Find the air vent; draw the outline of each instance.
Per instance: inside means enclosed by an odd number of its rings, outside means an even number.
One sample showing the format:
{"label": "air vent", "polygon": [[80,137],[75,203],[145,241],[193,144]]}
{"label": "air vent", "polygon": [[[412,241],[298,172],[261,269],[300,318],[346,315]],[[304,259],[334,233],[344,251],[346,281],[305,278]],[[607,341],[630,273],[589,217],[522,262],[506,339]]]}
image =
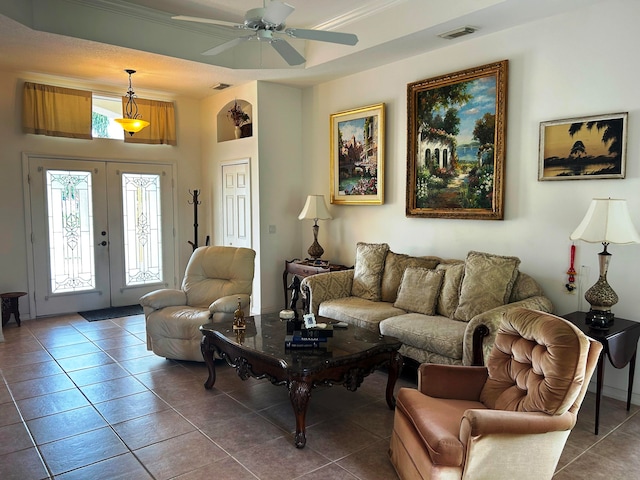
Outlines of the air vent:
{"label": "air vent", "polygon": [[211,88],[215,90],[223,90],[229,87],[231,85],[223,83],[217,83],[219,84],[212,85]]}
{"label": "air vent", "polygon": [[449,40],[461,37],[470,34],[474,33],[477,29],[469,26],[465,26],[439,35],[438,36],[444,39],[448,39]]}

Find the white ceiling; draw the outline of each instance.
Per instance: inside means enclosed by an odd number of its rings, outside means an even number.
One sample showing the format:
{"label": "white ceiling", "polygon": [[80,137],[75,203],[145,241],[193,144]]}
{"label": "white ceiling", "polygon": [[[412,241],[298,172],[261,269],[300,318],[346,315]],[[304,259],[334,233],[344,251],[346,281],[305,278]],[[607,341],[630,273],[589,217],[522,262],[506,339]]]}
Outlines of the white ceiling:
{"label": "white ceiling", "polygon": [[[294,85],[310,85],[471,39],[546,17],[607,0],[286,0],[296,10],[287,18],[287,26],[339,31],[358,34],[359,42],[355,47],[297,40],[290,41],[308,60],[302,67],[288,67],[269,45],[250,42],[218,56],[202,56],[201,52],[242,34],[229,28],[170,20],[172,15],[191,15],[241,23],[246,10],[263,6],[263,0],[0,0],[0,69],[21,72],[52,79],[52,83],[89,83],[110,90],[121,85],[124,94],[127,80],[124,68],[137,69],[133,82],[136,90],[202,98],[215,93],[210,87],[220,82],[235,85],[254,80],[268,80]],[[455,40],[443,40],[437,35],[466,25],[478,28],[477,33]]]}

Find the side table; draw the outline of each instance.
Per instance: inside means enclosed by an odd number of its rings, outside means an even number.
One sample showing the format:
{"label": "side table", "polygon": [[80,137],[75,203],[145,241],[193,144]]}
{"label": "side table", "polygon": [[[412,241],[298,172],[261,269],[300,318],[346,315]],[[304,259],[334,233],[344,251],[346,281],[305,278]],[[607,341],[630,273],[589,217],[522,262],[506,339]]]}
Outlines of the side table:
{"label": "side table", "polygon": [[626,410],[630,410],[638,341],[640,337],[640,323],[634,321],[616,317],[609,329],[605,330],[594,329],[585,322],[585,312],[574,312],[561,316],[573,324],[590,337],[602,343],[603,349],[598,360],[596,376],[596,394],[595,432],[598,436],[599,428],[599,416],[604,374],[604,356],[608,356],[609,360],[614,367],[619,369],[624,368],[628,363],[629,369]]}
{"label": "side table", "polygon": [[19,311],[19,298],[23,296],[27,295],[27,292],[7,292],[0,294],[1,301],[2,319],[2,326],[5,326],[9,321],[12,313],[18,326],[21,326],[21,323]]}
{"label": "side table", "polygon": [[[305,260],[296,259],[289,261],[285,260],[285,268],[283,274],[284,301],[285,307],[297,312],[297,303],[300,292],[300,279],[313,275],[321,273],[325,273],[335,271],[347,270],[353,268],[338,264],[332,264],[329,262],[316,263],[312,260]],[[291,285],[288,285],[288,278],[289,274],[293,276]],[[291,299],[289,302],[288,290],[291,290]]]}

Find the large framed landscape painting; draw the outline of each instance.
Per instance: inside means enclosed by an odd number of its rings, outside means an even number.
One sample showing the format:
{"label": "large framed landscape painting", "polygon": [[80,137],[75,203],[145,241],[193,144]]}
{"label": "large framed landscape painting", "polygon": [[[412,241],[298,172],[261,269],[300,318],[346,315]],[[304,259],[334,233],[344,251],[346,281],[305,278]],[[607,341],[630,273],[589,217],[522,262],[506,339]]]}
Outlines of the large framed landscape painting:
{"label": "large framed landscape painting", "polygon": [[540,138],[538,180],[545,180],[618,179],[625,178],[626,162],[627,112],[550,121],[540,123]]}
{"label": "large framed landscape painting", "polygon": [[498,62],[408,84],[407,89],[407,109],[408,113],[406,215],[410,217],[427,217],[492,220],[503,220],[503,209],[508,67],[508,59]]}
{"label": "large framed landscape painting", "polygon": [[384,162],[385,140],[384,103],[373,105],[341,112],[330,115],[331,181],[331,193],[330,200],[331,204],[356,205],[381,205],[384,201]]}

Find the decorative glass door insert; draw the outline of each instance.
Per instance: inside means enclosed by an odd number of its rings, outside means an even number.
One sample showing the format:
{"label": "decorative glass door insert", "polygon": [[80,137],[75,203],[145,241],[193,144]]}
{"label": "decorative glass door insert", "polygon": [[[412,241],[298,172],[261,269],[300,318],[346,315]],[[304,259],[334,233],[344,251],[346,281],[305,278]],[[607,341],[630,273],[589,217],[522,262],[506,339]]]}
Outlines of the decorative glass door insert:
{"label": "decorative glass door insert", "polygon": [[162,252],[161,198],[160,175],[150,174],[122,173],[123,224],[125,260],[125,286],[156,284],[163,281]]}
{"label": "decorative glass door insert", "polygon": [[49,230],[50,286],[52,294],[96,289],[94,251],[92,182],[91,172],[81,171],[48,170],[46,174],[47,206],[47,214]]}

